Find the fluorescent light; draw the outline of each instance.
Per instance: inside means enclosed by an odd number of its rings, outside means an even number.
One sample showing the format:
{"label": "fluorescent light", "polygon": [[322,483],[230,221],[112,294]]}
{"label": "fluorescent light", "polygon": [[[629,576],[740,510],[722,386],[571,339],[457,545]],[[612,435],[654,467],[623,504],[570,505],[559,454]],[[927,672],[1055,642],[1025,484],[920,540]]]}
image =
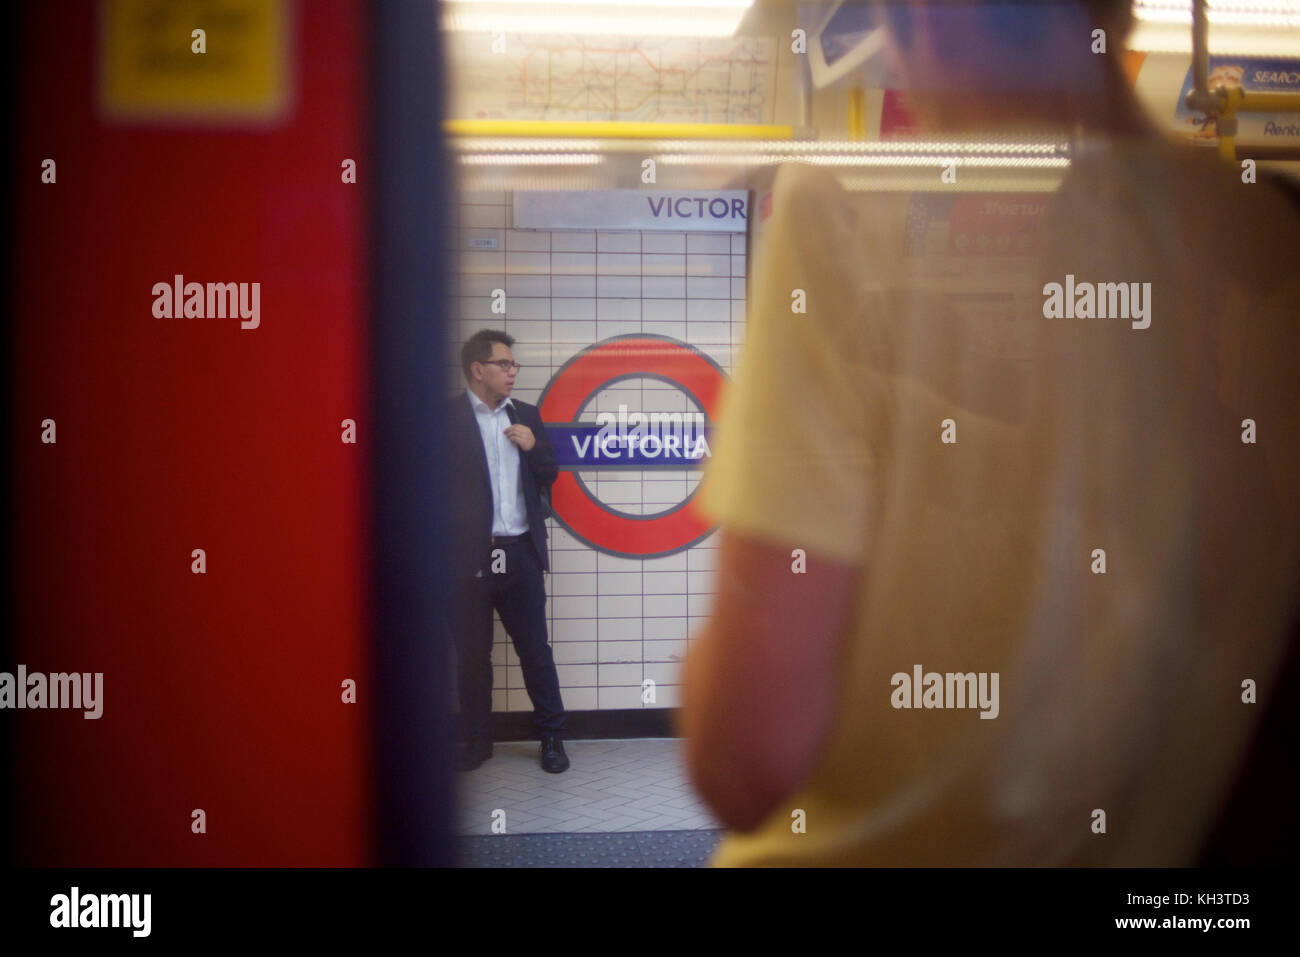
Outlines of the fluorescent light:
{"label": "fluorescent light", "polygon": [[442,5],[444,30],[459,32],[504,32],[512,34],[558,34],[613,35],[641,38],[648,36],[732,36],[754,0],[658,0],[651,2],[612,0],[446,0]]}
{"label": "fluorescent light", "polygon": [[[661,165],[679,167],[757,167],[793,162],[832,167],[937,168],[950,164],[967,168],[1063,169],[1069,166],[1068,147],[1061,143],[1045,141],[1000,142],[924,141],[884,142],[840,141],[791,141],[717,142],[663,140],[640,142],[633,151],[624,143],[610,143],[611,155],[626,152],[652,156]],[[475,138],[452,140],[452,146],[465,166],[540,166],[592,165],[605,160],[601,153],[593,152],[590,140],[577,149],[560,140],[527,140],[497,141]]]}
{"label": "fluorescent light", "polygon": [[[1248,0],[1208,0],[1207,5],[1207,20],[1211,24],[1264,27],[1300,27],[1300,2],[1252,2]],[[1135,0],[1133,14],[1137,21],[1181,24],[1190,28],[1192,20],[1192,3],[1188,0]]]}
{"label": "fluorescent light", "polygon": [[773,153],[769,154],[748,154],[695,156],[665,155],[657,157],[657,162],[666,166],[717,165],[752,167],[797,162],[817,166],[844,167],[874,167],[895,168],[918,167],[939,169],[948,166],[971,168],[1022,168],[1065,169],[1071,164],[1066,157],[1003,156],[912,155],[902,154],[865,156],[789,154]]}
{"label": "fluorescent light", "polygon": [[[1208,44],[1211,54],[1295,57],[1300,55],[1300,3],[1295,0],[1275,0],[1271,2],[1244,0],[1213,0],[1207,4]],[[1135,24],[1127,43],[1130,49],[1154,53],[1191,53],[1192,4],[1189,0],[1136,0],[1133,9]]]}

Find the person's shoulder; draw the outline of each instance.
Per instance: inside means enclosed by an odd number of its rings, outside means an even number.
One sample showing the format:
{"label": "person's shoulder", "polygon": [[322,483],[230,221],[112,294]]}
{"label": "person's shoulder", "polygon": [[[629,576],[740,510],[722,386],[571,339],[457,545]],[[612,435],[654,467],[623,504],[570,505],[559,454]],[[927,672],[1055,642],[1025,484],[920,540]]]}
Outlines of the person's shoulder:
{"label": "person's shoulder", "polygon": [[837,195],[844,193],[844,189],[836,175],[829,168],[797,162],[791,162],[780,165],[772,185],[775,196],[805,196],[822,194]]}
{"label": "person's shoulder", "polygon": [[846,191],[837,176],[828,169],[800,163],[785,163],[778,169],[772,183],[769,212],[771,220],[785,228],[798,228],[804,224],[824,227],[828,216],[833,217],[846,208]]}
{"label": "person's shoulder", "polygon": [[842,263],[845,267],[841,275],[859,280],[893,276],[898,273],[905,225],[906,202],[900,193],[866,192],[847,188],[837,174],[826,168],[790,162],[779,167],[772,188],[768,218],[759,226],[763,231],[757,246],[770,245],[783,260],[795,256],[807,262]]}
{"label": "person's shoulder", "polygon": [[1144,137],[1094,141],[1078,158],[1051,201],[1045,236],[1068,245],[1088,245],[1098,230],[1110,234],[1104,248],[1113,252],[1138,245],[1139,262],[1153,247],[1181,260],[1186,269],[1190,263],[1212,264],[1206,269],[1252,284],[1276,279],[1300,236],[1300,214],[1284,187],[1270,174],[1251,175],[1242,163],[1225,163],[1215,151]]}
{"label": "person's shoulder", "polygon": [[1184,208],[1195,211],[1196,219],[1188,223],[1187,236],[1214,252],[1220,268],[1248,287],[1255,286],[1261,291],[1293,276],[1295,251],[1300,245],[1300,209],[1285,180],[1261,169],[1253,176],[1244,165],[1244,158],[1236,163],[1224,163],[1216,154],[1205,149],[1183,167],[1187,172],[1183,187]]}
{"label": "person's shoulder", "polygon": [[446,398],[444,407],[447,414],[451,415],[455,415],[464,411],[473,409],[464,390],[461,390],[456,393]]}

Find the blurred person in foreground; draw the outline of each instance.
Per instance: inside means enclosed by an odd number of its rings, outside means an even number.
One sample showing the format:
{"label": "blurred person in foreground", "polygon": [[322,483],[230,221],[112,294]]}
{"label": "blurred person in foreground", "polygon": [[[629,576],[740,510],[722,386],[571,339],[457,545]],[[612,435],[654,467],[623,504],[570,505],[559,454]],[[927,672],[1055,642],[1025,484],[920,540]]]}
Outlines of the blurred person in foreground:
{"label": "blurred person in foreground", "polygon": [[[1250,186],[1211,150],[1174,149],[1147,127],[1118,65],[1128,2],[1039,4],[1032,27],[1009,19],[1005,5],[886,5],[890,51],[920,113],[944,130],[990,133],[1045,126],[1069,132],[1073,164],[1045,216],[1037,255],[973,291],[937,284],[903,249],[906,197],[848,194],[828,170],[788,164],[776,176],[771,217],[756,254],[746,342],[725,406],[701,502],[722,527],[713,618],[685,661],[683,722],[689,769],[702,796],[731,830],[714,859],[717,865],[1187,865],[1195,862],[1241,767],[1286,655],[1296,608],[1300,404],[1295,383],[1298,221],[1289,197],[1263,180]],[[1145,318],[1049,318],[1049,286],[1069,276],[1081,283],[1150,283]],[[1090,54],[1093,28],[1107,29],[1109,54]],[[793,289],[806,290],[807,314],[791,312]],[[1018,88],[1005,63],[1040,85]]]}

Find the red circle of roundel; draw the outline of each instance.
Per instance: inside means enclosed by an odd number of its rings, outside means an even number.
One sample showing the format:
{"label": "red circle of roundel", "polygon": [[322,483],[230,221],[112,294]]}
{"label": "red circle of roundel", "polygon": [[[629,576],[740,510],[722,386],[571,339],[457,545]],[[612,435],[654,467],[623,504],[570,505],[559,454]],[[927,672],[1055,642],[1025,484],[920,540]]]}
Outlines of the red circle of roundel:
{"label": "red circle of roundel", "polygon": [[[594,393],[612,380],[631,377],[656,377],[678,386],[695,398],[709,421],[714,421],[725,378],[720,368],[703,353],[677,340],[647,335],[633,335],[606,340],[579,353],[558,371],[539,399],[539,412],[544,423],[572,423]],[[579,539],[604,552],[631,557],[654,557],[679,551],[702,539],[713,528],[691,497],[679,508],[649,519],[614,514],[594,499],[571,471],[561,471],[552,489],[552,503],[557,520]]]}

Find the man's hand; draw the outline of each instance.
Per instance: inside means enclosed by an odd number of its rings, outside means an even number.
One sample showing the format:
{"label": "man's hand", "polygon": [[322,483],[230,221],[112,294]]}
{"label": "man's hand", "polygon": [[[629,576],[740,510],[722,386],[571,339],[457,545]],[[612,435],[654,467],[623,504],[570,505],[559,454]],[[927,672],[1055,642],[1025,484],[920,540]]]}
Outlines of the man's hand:
{"label": "man's hand", "polygon": [[506,437],[524,452],[528,452],[534,447],[536,440],[533,432],[529,427],[520,423],[509,425],[504,431]]}

